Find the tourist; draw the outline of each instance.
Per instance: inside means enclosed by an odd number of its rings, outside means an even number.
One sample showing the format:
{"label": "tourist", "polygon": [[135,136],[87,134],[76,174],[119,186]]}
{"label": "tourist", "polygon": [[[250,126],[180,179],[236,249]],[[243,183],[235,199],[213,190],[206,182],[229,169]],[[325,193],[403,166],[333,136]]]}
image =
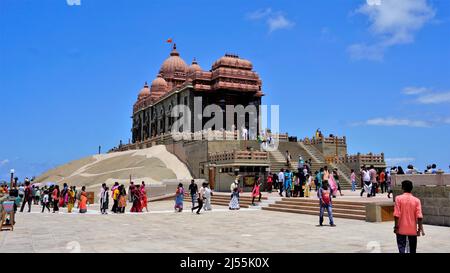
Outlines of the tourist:
{"label": "tourist", "polygon": [[333,177],[335,181],[337,186],[337,190],[339,191],[340,195],[340,196],[344,196],[343,195],[341,191],[340,181],[338,173],[338,169],[336,167],[333,171]]}
{"label": "tourist", "polygon": [[436,164],[432,164],[431,169],[431,174],[436,174],[437,172],[436,167],[437,169],[437,165]]}
{"label": "tourist", "polygon": [[233,191],[231,195],[231,199],[229,205],[229,209],[232,210],[238,210],[240,209],[239,200],[239,189],[237,186]]}
{"label": "tourist", "polygon": [[383,193],[389,191],[387,190],[386,181],[386,175],[384,171],[385,170],[381,170],[381,172],[379,174],[379,180],[381,192],[383,195]]}
{"label": "tourist", "polygon": [[[119,183],[117,182],[115,182],[111,189],[111,194],[113,201],[112,211],[113,213],[117,213],[118,209],[118,200],[120,192],[119,189]],[[106,187],[106,184],[103,185]],[[103,189],[103,186],[102,187]]]}
{"label": "tourist", "polygon": [[[102,187],[100,194],[100,208],[101,214],[107,214],[107,212],[109,204],[109,189],[106,185],[106,183],[104,183],[103,182]],[[115,212],[117,211],[117,207],[118,201],[117,202],[118,196],[117,197],[118,190],[117,188],[114,192],[116,195],[116,199],[113,198],[114,202],[114,205],[116,205]]]}
{"label": "tourist", "polygon": [[322,176],[321,171],[323,171],[322,167],[320,170],[315,172],[314,185],[315,183],[315,190],[317,193],[318,189],[321,187],[322,181],[321,183]]}
{"label": "tourist", "polygon": [[20,212],[23,212],[25,205],[26,204],[28,203],[28,212],[31,212],[31,207],[33,199],[32,191],[29,180],[25,182],[24,195]]}
{"label": "tourist", "polygon": [[59,185],[55,185],[54,189],[52,193],[53,207],[53,213],[58,212],[59,212],[59,208],[58,206],[60,194]]}
{"label": "tourist", "polygon": [[140,189],[140,185],[136,185],[136,186],[132,188],[132,193],[131,191],[132,197],[132,201],[133,199],[132,205],[133,203],[131,210],[129,211],[134,212],[142,212],[141,194]]}
{"label": "tourist", "polygon": [[122,183],[122,185],[120,185],[118,191],[119,189],[119,196],[118,209],[118,213],[125,213],[125,209],[127,204],[127,193],[125,189],[125,187]]}
{"label": "tourist", "polygon": [[391,175],[389,171],[387,171],[386,174],[386,183],[388,195],[387,196],[389,199],[392,192],[393,192],[392,190],[391,179]]}
{"label": "tourist", "polygon": [[290,163],[292,159],[292,157],[289,152],[290,151],[286,150],[285,155],[286,160],[286,164],[287,168],[290,168]]}
{"label": "tourist", "polygon": [[131,204],[133,202],[132,193],[132,189],[134,189],[135,185],[134,187],[134,183],[135,182],[131,181],[129,186],[128,195],[128,200]]}
{"label": "tourist", "polygon": [[354,192],[356,191],[356,175],[354,169],[351,169],[351,174],[350,176],[352,188],[351,191]]}
{"label": "tourist", "polygon": [[374,198],[375,197],[378,190],[377,173],[376,169],[375,169],[374,165],[371,165],[369,172],[370,177],[372,186],[371,190],[371,194]]}
{"label": "tourist", "polygon": [[260,179],[258,176],[252,190],[252,205],[255,206],[257,205],[254,202],[256,197],[258,197],[258,202],[261,202],[261,199],[262,195],[260,191]]}
{"label": "tourist", "polygon": [[277,191],[279,187],[278,174],[277,175],[275,171],[272,175],[272,179],[274,188],[275,188]]}
{"label": "tourist", "polygon": [[268,193],[272,193],[273,183],[273,178],[272,173],[269,173],[268,177],[267,178],[267,189]]}
{"label": "tourist", "polygon": [[328,166],[324,166],[322,170],[321,168],[322,176],[322,183],[325,183],[326,182],[327,184],[330,177],[330,174],[328,168]]}
{"label": "tourist", "polygon": [[299,156],[297,169],[299,173],[303,171],[303,170],[305,163],[302,157],[303,156]]}
{"label": "tourist", "polygon": [[44,191],[44,195],[42,199],[42,212],[43,214],[46,207],[50,213],[50,206],[49,197],[49,193],[48,191]]}
{"label": "tourist", "polygon": [[70,187],[69,191],[68,192],[68,203],[67,205],[68,209],[68,213],[71,213],[73,208],[75,204],[76,198],[75,191],[75,187]]}
{"label": "tourist", "polygon": [[404,175],[405,173],[402,167],[400,166],[398,166],[397,169],[397,174],[400,175]]}
{"label": "tourist", "polygon": [[409,244],[409,253],[416,253],[417,243],[417,237],[421,235],[425,235],[422,223],[423,218],[421,204],[420,200],[411,194],[413,187],[412,181],[406,180],[401,183],[404,194],[395,197],[394,216],[395,221],[394,232],[396,235],[398,248],[400,253],[407,253],[407,240]]}
{"label": "tourist", "polygon": [[299,173],[295,173],[297,174],[294,174],[293,179],[293,192],[292,196],[295,197],[301,196],[300,195],[300,183],[301,185],[300,180]]}
{"label": "tourist", "polygon": [[306,185],[303,185],[304,189],[304,197],[310,197],[311,185],[313,182],[312,178],[308,173],[306,176]]}
{"label": "tourist", "polygon": [[289,169],[287,169],[284,174],[284,181],[285,195],[286,197],[290,197],[291,192],[292,188],[292,174]]}
{"label": "tourist", "polygon": [[88,201],[87,194],[84,189],[86,188],[83,185],[84,190],[83,188],[82,191],[80,195],[79,209],[79,213],[83,213],[82,214],[87,212],[87,203]]}
{"label": "tourist", "polygon": [[[334,178],[334,175],[332,174],[330,174],[328,178],[327,185],[328,183],[328,188],[329,188],[331,193],[334,199],[335,197],[336,199],[336,194],[338,190],[337,184]],[[322,183],[326,183],[325,181]]]}
{"label": "tourist", "polygon": [[146,182],[142,181],[140,189],[141,193],[141,199],[142,207],[142,211],[145,207],[147,213],[148,211],[148,201],[147,194],[146,190],[145,183]]}
{"label": "tourist", "polygon": [[285,177],[284,170],[283,168],[281,169],[280,170],[280,171],[278,175],[279,192],[280,197],[281,196],[284,196],[282,195],[283,191],[283,186],[285,181]]}
{"label": "tourist", "polygon": [[415,169],[413,165],[409,164],[407,167],[406,175],[407,174],[418,174],[419,172]]}
{"label": "tourist", "polygon": [[195,202],[197,198],[198,188],[197,184],[195,182],[193,178],[191,181],[191,184],[189,186],[190,195],[191,197],[192,207],[195,207]]}
{"label": "tourist", "polygon": [[175,206],[175,212],[182,212],[183,208],[184,194],[185,193],[184,190],[183,185],[184,184],[180,183],[179,184],[176,191]]}
{"label": "tourist", "polygon": [[432,170],[432,165],[427,165],[426,169],[424,170],[424,174],[431,174],[432,172],[431,168]]}
{"label": "tourist", "polygon": [[320,203],[320,211],[319,222],[319,226],[323,226],[324,211],[326,208],[328,215],[329,219],[329,223],[331,227],[335,227],[336,225],[334,224],[332,212],[332,194],[328,186],[328,182],[323,182],[322,187],[319,189],[318,194],[319,199]]}
{"label": "tourist", "polygon": [[24,198],[25,191],[25,187],[22,185],[20,185],[18,189],[18,193],[21,200]]}
{"label": "tourist", "polygon": [[200,214],[200,212],[203,206],[205,195],[205,191],[206,183],[203,183],[202,186],[198,192],[198,205],[194,207],[191,208],[192,213],[196,208],[197,210],[196,214]]}
{"label": "tourist", "polygon": [[233,193],[236,188],[239,188],[239,176],[236,176],[234,181],[230,186],[230,192]]}
{"label": "tourist", "polygon": [[363,166],[363,168],[361,171],[363,183],[364,186],[363,187],[361,190],[360,196],[362,197],[363,193],[365,192],[367,193],[367,197],[371,197],[372,188],[371,177],[369,172],[365,166]]}
{"label": "tourist", "polygon": [[35,205],[39,205],[40,201],[41,191],[39,187],[36,187],[34,195],[34,203]]}
{"label": "tourist", "polygon": [[211,199],[213,195],[212,191],[209,186],[209,184],[205,183],[204,190],[204,210],[206,211],[210,211],[212,210],[211,203]]}

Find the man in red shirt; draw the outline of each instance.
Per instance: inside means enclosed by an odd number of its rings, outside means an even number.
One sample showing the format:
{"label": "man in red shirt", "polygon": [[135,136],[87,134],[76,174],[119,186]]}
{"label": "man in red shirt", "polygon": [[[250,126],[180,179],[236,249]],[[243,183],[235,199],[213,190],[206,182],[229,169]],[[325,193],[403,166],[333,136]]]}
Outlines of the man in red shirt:
{"label": "man in red shirt", "polygon": [[416,253],[417,241],[417,236],[425,235],[423,228],[422,221],[423,218],[420,200],[412,195],[411,192],[413,188],[412,182],[408,180],[402,181],[403,194],[396,197],[395,200],[394,215],[395,221],[394,232],[396,235],[398,248],[400,253],[406,253],[406,244],[408,239],[410,253]]}

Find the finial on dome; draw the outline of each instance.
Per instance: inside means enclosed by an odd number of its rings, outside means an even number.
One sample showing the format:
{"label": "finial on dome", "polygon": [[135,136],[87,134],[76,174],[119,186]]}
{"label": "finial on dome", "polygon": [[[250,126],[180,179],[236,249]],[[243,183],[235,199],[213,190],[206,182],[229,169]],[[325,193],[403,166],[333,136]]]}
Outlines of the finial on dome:
{"label": "finial on dome", "polygon": [[196,58],[194,56],[192,63],[193,64],[198,64]]}
{"label": "finial on dome", "polygon": [[179,54],[177,50],[176,44],[174,42],[172,52],[171,51],[170,56],[179,56]]}
{"label": "finial on dome", "polygon": [[147,81],[145,81],[144,86],[144,87],[148,87],[148,85]]}

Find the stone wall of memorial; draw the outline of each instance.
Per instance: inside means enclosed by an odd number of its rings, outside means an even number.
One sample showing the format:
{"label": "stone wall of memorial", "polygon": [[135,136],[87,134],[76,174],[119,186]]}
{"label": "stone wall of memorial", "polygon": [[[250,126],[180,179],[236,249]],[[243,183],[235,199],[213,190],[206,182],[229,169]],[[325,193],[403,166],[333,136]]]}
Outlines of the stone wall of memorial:
{"label": "stone wall of memorial", "polygon": [[445,174],[441,173],[439,174],[429,174],[407,175],[393,175],[393,185],[395,185],[393,189],[394,197],[398,195],[402,194],[401,185],[401,181],[408,180],[412,181],[414,186],[412,194],[421,200],[423,214],[424,218],[423,220],[424,224],[444,226],[450,226],[450,174]]}

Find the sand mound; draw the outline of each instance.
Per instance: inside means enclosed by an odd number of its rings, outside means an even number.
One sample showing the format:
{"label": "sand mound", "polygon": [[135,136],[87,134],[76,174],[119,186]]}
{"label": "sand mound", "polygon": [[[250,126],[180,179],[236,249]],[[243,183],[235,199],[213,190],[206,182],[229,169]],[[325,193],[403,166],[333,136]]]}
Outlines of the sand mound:
{"label": "sand mound", "polygon": [[142,180],[151,185],[160,185],[162,180],[171,179],[191,179],[192,177],[187,167],[174,155],[167,151],[165,145],[159,145],[146,149],[97,155],[77,160],[48,171],[37,178],[35,182],[54,182],[58,184],[66,183],[70,185],[85,186],[89,189],[98,188],[103,182],[112,185],[116,180],[120,183],[125,183],[129,181],[131,175],[132,180],[139,184]]}

